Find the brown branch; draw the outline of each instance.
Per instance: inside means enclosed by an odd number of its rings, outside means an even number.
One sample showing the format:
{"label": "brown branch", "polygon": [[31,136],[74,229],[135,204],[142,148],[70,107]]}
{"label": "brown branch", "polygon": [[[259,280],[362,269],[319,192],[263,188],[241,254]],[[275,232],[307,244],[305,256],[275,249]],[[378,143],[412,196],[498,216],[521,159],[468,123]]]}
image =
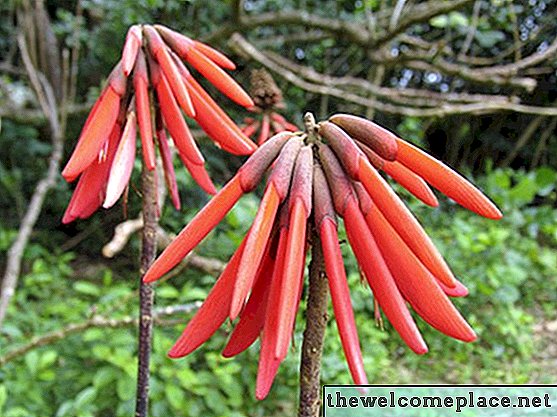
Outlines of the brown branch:
{"label": "brown branch", "polygon": [[15,240],[8,251],[5,271],[2,282],[2,290],[0,296],[0,328],[6,315],[9,304],[17,286],[23,254],[40,213],[47,193],[56,184],[60,163],[63,153],[64,132],[61,127],[59,119],[59,110],[52,88],[44,76],[33,65],[24,35],[20,34],[18,38],[19,49],[28,75],[43,112],[49,121],[52,144],[52,150],[46,175],[36,186],[21,223]]}
{"label": "brown branch", "polygon": [[[61,329],[50,332],[40,336],[33,337],[28,343],[13,349],[4,355],[0,357],[0,367],[12,361],[34,349],[55,343],[73,334],[80,333],[92,328],[109,328],[113,329],[138,325],[139,320],[137,317],[129,316],[117,319],[96,315],[83,322],[69,324]],[[201,302],[197,301],[189,304],[169,306],[154,310],[153,315],[153,321],[157,324],[164,324],[163,318],[180,314],[188,314],[200,307]]]}
{"label": "brown branch", "polygon": [[257,15],[241,15],[239,21],[232,22],[224,25],[218,30],[204,37],[203,41],[210,43],[214,43],[222,39],[228,39],[234,32],[247,30],[263,26],[303,26],[307,28],[319,29],[323,30],[360,45],[367,45],[370,39],[369,32],[361,25],[352,22],[326,18],[299,10],[293,10],[291,11],[282,11],[274,13],[264,13]]}
{"label": "brown branch", "polygon": [[318,417],[320,413],[320,374],[324,337],[328,319],[327,311],[328,293],[328,286],[325,271],[324,259],[319,236],[314,230],[312,234],[312,259],[310,264],[308,293],[306,315],[306,326],[303,337],[301,362],[300,367],[300,401],[298,413],[298,417]]}
{"label": "brown branch", "polygon": [[[440,117],[452,114],[484,114],[505,111],[512,111],[521,113],[546,115],[550,116],[557,115],[557,107],[544,107],[524,105],[512,102],[496,101],[486,101],[456,104],[447,103],[437,104],[431,108],[413,108],[406,105],[393,105],[357,94],[328,84],[321,84],[306,81],[297,74],[276,63],[256,48],[239,34],[234,34],[229,41],[230,46],[238,52],[258,62],[295,85],[309,92],[328,95],[366,107],[371,107],[386,113],[420,117]],[[328,76],[321,75],[323,80]]]}
{"label": "brown branch", "polygon": [[545,118],[542,116],[535,116],[530,122],[526,128],[519,137],[510,153],[507,156],[500,164],[501,167],[505,167],[510,165],[518,155],[520,151],[530,140],[537,131],[539,127]]}
{"label": "brown branch", "polygon": [[142,196],[143,202],[142,213],[143,221],[140,275],[139,324],[138,349],[138,369],[135,416],[144,417],[148,416],[148,397],[150,381],[150,371],[149,367],[151,351],[153,322],[152,311],[154,299],[154,293],[151,284],[144,283],[142,278],[154,261],[156,256],[158,216],[158,192],[155,180],[156,171],[148,170],[145,164],[143,164],[142,177]]}

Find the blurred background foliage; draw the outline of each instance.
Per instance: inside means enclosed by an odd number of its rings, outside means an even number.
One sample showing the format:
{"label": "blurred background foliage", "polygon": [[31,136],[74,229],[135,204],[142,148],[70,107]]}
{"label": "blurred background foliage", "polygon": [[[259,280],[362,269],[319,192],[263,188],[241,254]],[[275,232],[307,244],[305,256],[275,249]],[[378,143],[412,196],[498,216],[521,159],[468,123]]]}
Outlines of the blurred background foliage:
{"label": "blurred background foliage", "polygon": [[[301,89],[270,68],[283,92],[287,106],[283,113],[298,124],[304,111],[314,111],[321,119],[337,111],[368,115],[405,138],[423,146],[470,177],[504,210],[505,218],[498,222],[484,220],[443,199],[438,209],[428,209],[405,194],[406,199],[471,295],[454,301],[479,335],[479,341],[468,345],[449,339],[420,323],[431,351],[423,357],[412,354],[387,322],[382,330],[375,322],[371,292],[361,284],[355,261],[346,244],[345,257],[367,372],[371,383],[556,383],[557,367],[557,189],[557,112],[451,110],[432,117],[407,114],[407,109],[443,108],[443,104],[406,104],[397,97],[378,98],[395,106],[394,112],[362,105],[330,95]],[[191,0],[81,0],[49,0],[44,2],[60,50],[80,47],[75,108],[68,117],[64,160],[72,149],[87,112],[109,70],[118,59],[128,26],[135,23],[160,22],[196,38],[208,39],[240,64],[233,75],[247,87],[250,68],[262,67],[229,43],[232,25],[262,51],[279,53],[293,62],[330,76],[357,78],[394,91],[425,91],[450,97],[451,93],[503,96],[511,103],[554,110],[557,90],[555,56],[505,77],[502,82],[470,79],[466,73],[453,73],[442,66],[445,61],[470,69],[513,64],[553,46],[557,34],[556,0],[459,0],[462,6],[408,25],[375,51],[323,27],[278,20],[273,24],[254,24],[255,20],[270,13],[293,13],[314,21],[325,18],[362,26],[381,39],[383,29],[407,23],[413,7],[452,2],[369,0],[346,1],[258,0],[212,2]],[[121,206],[67,226],[59,222],[73,188],[58,177],[46,200],[24,255],[19,285],[0,333],[0,417],[50,416],[129,416],[134,412],[136,331],[130,323],[136,315],[139,238],[134,235],[124,250],[109,260],[100,253],[117,225],[125,219]],[[280,370],[268,399],[258,403],[253,396],[257,367],[258,345],[230,361],[219,355],[229,332],[228,325],[194,354],[176,362],[165,355],[192,312],[160,318],[155,330],[152,360],[151,407],[152,416],[248,416],[293,415],[296,410],[299,357],[303,316],[298,316],[296,343]],[[0,3],[0,196],[0,264],[3,270],[7,252],[14,240],[36,183],[44,176],[52,148],[48,123],[36,114],[37,104],[18,57],[16,9],[35,2],[30,0],[13,0]],[[197,250],[198,255],[226,261],[239,243],[258,207],[257,196],[245,196],[234,210]],[[191,306],[205,298],[215,279],[213,274],[191,267],[156,288],[156,306]],[[184,208],[179,213],[166,204],[160,223],[169,232],[176,233],[208,199],[181,167],[176,171]],[[322,374],[323,383],[351,383],[333,318],[328,327]],[[8,353],[43,335],[100,317],[115,320],[116,325],[93,325],[2,362]],[[202,140],[202,149],[216,183],[224,183],[242,162]],[[137,189],[129,190],[128,216],[135,217],[141,205]],[[247,114],[221,96],[218,101],[238,122]],[[508,83],[518,75],[536,82],[526,89]],[[381,50],[406,59],[381,62],[376,53]],[[399,20],[391,17],[402,6]]]}

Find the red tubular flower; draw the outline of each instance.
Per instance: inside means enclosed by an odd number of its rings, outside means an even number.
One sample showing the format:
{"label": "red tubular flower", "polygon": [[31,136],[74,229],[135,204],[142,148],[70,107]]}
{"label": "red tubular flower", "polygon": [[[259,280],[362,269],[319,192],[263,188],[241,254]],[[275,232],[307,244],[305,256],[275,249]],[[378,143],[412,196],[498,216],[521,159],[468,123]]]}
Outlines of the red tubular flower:
{"label": "red tubular flower", "polygon": [[[64,223],[89,216],[101,206],[109,208],[116,202],[128,186],[136,151],[136,131],[140,134],[143,160],[148,171],[156,167],[156,146],[159,150],[169,193],[175,207],[179,210],[180,204],[172,161],[165,130],[169,132],[180,158],[196,182],[208,193],[214,194],[216,190],[204,166],[204,159],[196,144],[180,111],[193,118],[220,147],[235,154],[246,155],[252,154],[256,147],[192,77],[180,58],[184,59],[228,97],[245,107],[252,107],[254,103],[244,90],[221,68],[234,69],[234,64],[222,54],[209,46],[186,37],[160,25],[135,25],[129,29],[120,61],[109,76],[108,81],[87,119],[76,147],[62,174],[68,182],[80,178],[63,219]],[[154,118],[156,135],[152,135]]]}
{"label": "red tubular flower", "polygon": [[427,184],[443,191],[463,205],[489,218],[501,218],[501,213],[480,191],[458,174],[435,159],[371,122],[355,116],[337,115],[317,125],[308,133],[282,133],[274,136],[256,151],[233,178],[193,219],[148,270],[144,278],[148,282],[156,280],[172,268],[198,244],[231,209],[243,193],[253,190],[266,171],[270,170],[261,204],[249,232],[202,305],[170,352],[170,357],[181,357],[192,352],[211,336],[227,318],[239,318],[223,353],[226,358],[241,353],[259,337],[261,342],[255,397],[262,399],[268,394],[279,366],[287,354],[302,291],[308,227],[314,227],[322,246],[334,313],[349,369],[355,382],[361,384],[367,382],[339,243],[336,216],[343,217],[349,242],[379,307],[408,346],[418,354],[427,353],[427,347],[410,312],[409,306],[432,327],[453,338],[467,342],[475,340],[475,333],[453,305],[448,297],[466,296],[468,290],[456,279],[418,222],[375,169],[381,169],[429,205],[437,205],[437,200]]}

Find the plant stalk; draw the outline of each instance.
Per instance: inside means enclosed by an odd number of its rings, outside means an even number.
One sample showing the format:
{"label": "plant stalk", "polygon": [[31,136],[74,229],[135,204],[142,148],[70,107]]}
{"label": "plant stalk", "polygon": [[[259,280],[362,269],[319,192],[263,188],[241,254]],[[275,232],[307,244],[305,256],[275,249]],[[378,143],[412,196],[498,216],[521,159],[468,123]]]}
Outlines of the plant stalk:
{"label": "plant stalk", "polygon": [[321,243],[318,233],[312,227],[312,258],[309,269],[309,285],[306,312],[306,326],[303,336],[300,370],[300,391],[298,417],[318,417],[320,413],[321,400],[320,396],[321,392],[320,375],[324,337],[328,319],[327,309],[328,299],[328,285],[325,273],[325,266]]}
{"label": "plant stalk", "polygon": [[142,210],[144,227],[142,233],[142,245],[140,265],[140,297],[138,355],[138,369],[135,417],[144,417],[148,416],[148,400],[150,372],[149,367],[152,339],[153,312],[152,311],[154,294],[151,285],[143,283],[142,278],[155,259],[157,239],[156,233],[158,222],[157,197],[157,190],[155,180],[156,171],[150,171],[143,165],[142,178],[143,210]]}

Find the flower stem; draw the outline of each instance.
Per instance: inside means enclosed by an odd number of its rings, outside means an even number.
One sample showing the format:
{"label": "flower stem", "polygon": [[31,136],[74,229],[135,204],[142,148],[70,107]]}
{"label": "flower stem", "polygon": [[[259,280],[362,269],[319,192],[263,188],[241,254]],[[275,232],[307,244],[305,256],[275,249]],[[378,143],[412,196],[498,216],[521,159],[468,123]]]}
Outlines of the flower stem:
{"label": "flower stem", "polygon": [[298,417],[319,417],[321,401],[320,396],[321,389],[320,380],[320,372],[324,338],[328,317],[327,313],[328,287],[325,272],[324,258],[318,233],[313,229],[312,234],[312,258],[309,270],[309,286],[306,313],[306,326],[303,337],[300,371],[300,399]]}
{"label": "flower stem", "polygon": [[[138,365],[137,388],[135,417],[146,417],[148,413],[149,371],[149,365],[151,349],[152,329],[152,311],[154,294],[150,284],[144,284],[141,278],[140,283],[140,305],[138,351]],[[155,181],[155,171],[149,171],[144,165],[142,174],[143,214],[142,250],[141,255],[140,276],[142,277],[154,261],[156,254],[156,248],[157,238],[156,233],[158,221],[157,204],[157,191]]]}

